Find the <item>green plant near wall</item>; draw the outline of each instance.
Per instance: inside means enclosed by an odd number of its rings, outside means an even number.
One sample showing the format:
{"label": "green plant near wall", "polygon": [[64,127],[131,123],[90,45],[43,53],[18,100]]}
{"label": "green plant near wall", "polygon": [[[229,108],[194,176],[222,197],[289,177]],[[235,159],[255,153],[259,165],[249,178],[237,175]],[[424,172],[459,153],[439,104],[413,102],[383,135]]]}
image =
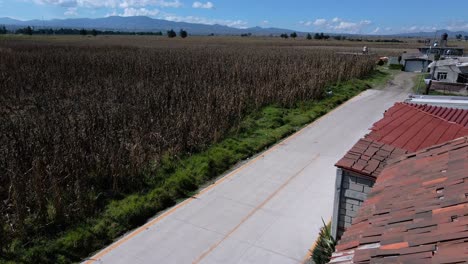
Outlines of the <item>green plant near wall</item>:
{"label": "green plant near wall", "polygon": [[322,218],[323,226],[320,231],[316,246],[312,251],[312,257],[313,261],[317,264],[324,264],[329,262],[332,255],[335,250],[336,241],[333,237],[331,233],[331,222],[327,226]]}

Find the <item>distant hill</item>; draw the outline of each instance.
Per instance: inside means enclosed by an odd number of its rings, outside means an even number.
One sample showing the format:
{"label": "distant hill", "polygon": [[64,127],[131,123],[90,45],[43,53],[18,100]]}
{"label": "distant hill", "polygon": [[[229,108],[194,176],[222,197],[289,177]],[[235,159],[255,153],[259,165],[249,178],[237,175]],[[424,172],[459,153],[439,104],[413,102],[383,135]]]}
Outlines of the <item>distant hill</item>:
{"label": "distant hill", "polygon": [[256,27],[243,29],[235,28],[217,24],[213,25],[169,21],[165,20],[151,18],[144,16],[123,17],[117,16],[112,16],[108,17],[91,19],[87,18],[67,19],[39,20],[22,21],[9,18],[0,18],[0,24],[12,28],[31,26],[33,27],[58,28],[65,28],[109,30],[115,31],[148,32],[164,31],[172,29],[176,31],[183,29],[194,35],[207,35],[211,34],[228,35],[237,35],[251,33],[255,35],[278,35],[284,33],[290,33],[294,32],[293,30],[274,28],[268,28]]}
{"label": "distant hill", "polygon": [[[0,25],[5,25],[11,29],[15,29],[19,27],[33,26],[34,27],[56,28],[91,29],[119,31],[142,32],[151,32],[166,31],[171,29],[178,31],[181,29],[187,30],[191,35],[207,35],[211,34],[224,35],[237,35],[250,33],[254,35],[263,36],[274,35],[276,36],[285,33],[289,34],[295,31],[288,29],[255,27],[243,29],[216,24],[212,25],[182,22],[177,22],[159,19],[154,19],[149,17],[143,16],[122,17],[118,16],[110,16],[103,18],[96,18],[92,19],[88,18],[41,20],[30,20],[26,21],[18,20],[6,17],[0,18]],[[459,31],[455,32],[447,30],[440,30],[436,32],[427,32],[405,33],[390,35],[384,35],[378,37],[414,37],[433,38],[437,33],[437,37],[444,33],[448,33],[449,37],[453,38],[460,33],[464,36],[468,36],[468,32]],[[331,35],[357,36],[352,34],[327,33]],[[296,31],[301,37],[308,33]]]}

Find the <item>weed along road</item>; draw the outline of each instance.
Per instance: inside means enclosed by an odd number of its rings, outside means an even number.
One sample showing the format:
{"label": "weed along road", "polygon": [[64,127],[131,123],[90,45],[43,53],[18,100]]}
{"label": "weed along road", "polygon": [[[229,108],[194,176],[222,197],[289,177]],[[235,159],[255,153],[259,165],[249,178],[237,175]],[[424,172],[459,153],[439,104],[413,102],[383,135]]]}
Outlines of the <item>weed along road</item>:
{"label": "weed along road", "polygon": [[222,178],[195,196],[183,202],[127,235],[89,259],[85,263],[219,263],[301,263],[316,239],[323,220],[327,221],[331,218],[333,207],[335,172],[334,165],[355,142],[366,133],[373,123],[381,118],[384,111],[396,102],[404,100],[410,91],[412,74],[400,73],[384,90],[367,90],[318,120]]}

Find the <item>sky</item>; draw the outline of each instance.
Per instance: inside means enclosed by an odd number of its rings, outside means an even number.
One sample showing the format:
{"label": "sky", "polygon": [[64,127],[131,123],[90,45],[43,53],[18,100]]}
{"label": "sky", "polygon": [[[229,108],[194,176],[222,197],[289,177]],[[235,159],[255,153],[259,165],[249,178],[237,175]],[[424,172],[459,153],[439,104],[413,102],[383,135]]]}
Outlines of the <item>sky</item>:
{"label": "sky", "polygon": [[[306,32],[348,33],[369,34],[389,34],[409,32],[432,31],[439,29],[446,29],[454,31],[464,30],[468,32],[468,0],[448,0],[444,1],[428,0],[291,0],[212,0],[208,1],[180,0],[0,0],[0,17],[8,17],[23,20],[37,19],[74,18],[96,18],[114,15],[125,16],[146,16],[174,21],[179,21],[208,24],[220,24],[239,28],[256,27],[254,26],[283,28]],[[447,6],[446,10],[440,6]]]}

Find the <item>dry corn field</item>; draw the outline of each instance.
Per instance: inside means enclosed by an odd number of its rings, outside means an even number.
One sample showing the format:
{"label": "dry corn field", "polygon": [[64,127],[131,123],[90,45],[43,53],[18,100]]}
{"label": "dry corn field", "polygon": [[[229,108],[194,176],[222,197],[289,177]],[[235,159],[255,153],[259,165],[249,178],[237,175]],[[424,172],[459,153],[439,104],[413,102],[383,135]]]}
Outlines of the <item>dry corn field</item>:
{"label": "dry corn field", "polygon": [[223,138],[228,131],[232,131],[247,114],[269,104],[292,106],[301,101],[320,99],[328,84],[364,76],[374,68],[375,57],[340,55],[331,49],[323,50],[299,48],[224,45],[220,46],[187,46],[174,49],[163,47],[136,47],[112,45],[73,45],[56,43],[40,43],[24,41],[0,40],[0,238],[0,249],[7,250],[13,240],[60,232],[72,224],[98,213],[108,200],[143,189],[151,182],[163,180],[143,173],[150,164],[156,164],[166,153],[179,154],[193,153]]}

